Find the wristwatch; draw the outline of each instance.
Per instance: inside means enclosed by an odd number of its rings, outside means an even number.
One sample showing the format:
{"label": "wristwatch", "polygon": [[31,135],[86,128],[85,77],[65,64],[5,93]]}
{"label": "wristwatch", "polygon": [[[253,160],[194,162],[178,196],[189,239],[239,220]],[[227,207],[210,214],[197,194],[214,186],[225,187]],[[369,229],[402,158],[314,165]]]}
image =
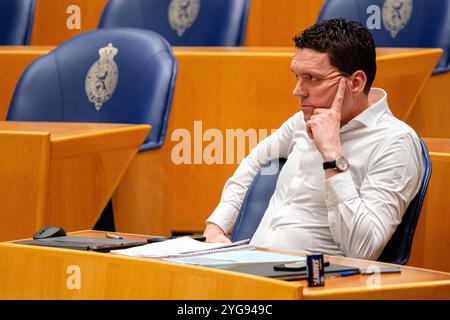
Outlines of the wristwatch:
{"label": "wristwatch", "polygon": [[323,163],[323,168],[324,170],[329,169],[334,169],[340,172],[343,172],[349,169],[349,163],[347,159],[343,156],[338,156],[334,161],[326,162]]}

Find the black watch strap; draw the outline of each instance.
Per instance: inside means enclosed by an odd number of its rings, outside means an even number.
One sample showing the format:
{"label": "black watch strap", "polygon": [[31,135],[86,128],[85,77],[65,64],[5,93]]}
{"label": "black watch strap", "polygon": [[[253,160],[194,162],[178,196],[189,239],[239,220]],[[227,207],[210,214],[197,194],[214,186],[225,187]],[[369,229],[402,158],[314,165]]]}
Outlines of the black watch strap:
{"label": "black watch strap", "polygon": [[338,168],[336,166],[336,161],[331,161],[329,162],[323,162],[323,168],[324,170],[329,169],[334,169]]}

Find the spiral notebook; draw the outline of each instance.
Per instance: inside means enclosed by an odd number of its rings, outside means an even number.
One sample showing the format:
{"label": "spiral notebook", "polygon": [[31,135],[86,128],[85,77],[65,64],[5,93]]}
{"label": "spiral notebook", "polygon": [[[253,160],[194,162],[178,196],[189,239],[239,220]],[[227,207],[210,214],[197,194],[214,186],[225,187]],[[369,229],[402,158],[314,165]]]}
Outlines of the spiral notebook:
{"label": "spiral notebook", "polygon": [[169,240],[121,250],[112,250],[111,253],[126,256],[148,258],[164,258],[191,257],[220,252],[229,251],[250,250],[255,249],[253,245],[248,244],[250,240],[248,239],[231,243],[207,243],[195,240],[189,237],[180,237],[178,238]]}
{"label": "spiral notebook", "polygon": [[[301,261],[305,261],[304,257],[290,255],[256,250],[241,249],[238,247],[230,247],[232,248],[227,248],[210,251],[217,251],[206,254],[198,255],[192,255],[188,257],[170,258],[166,258],[163,260],[179,263],[206,266],[211,266],[217,268],[222,268],[220,267],[228,268],[235,265],[249,265],[275,263],[284,263]],[[240,246],[244,248],[246,246]]]}

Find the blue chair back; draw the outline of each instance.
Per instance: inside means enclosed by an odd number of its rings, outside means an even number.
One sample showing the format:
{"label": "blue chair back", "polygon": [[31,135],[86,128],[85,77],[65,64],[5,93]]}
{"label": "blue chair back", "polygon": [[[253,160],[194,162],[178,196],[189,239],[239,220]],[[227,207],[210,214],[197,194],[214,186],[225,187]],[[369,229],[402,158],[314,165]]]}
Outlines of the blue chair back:
{"label": "blue chair back", "polygon": [[[409,205],[400,223],[395,232],[385,247],[378,260],[385,262],[397,264],[406,264],[410,254],[413,238],[431,175],[432,166],[427,147],[424,142],[420,139],[424,166],[424,170],[419,191]],[[274,175],[262,175],[258,172],[248,190],[242,205],[230,238],[232,241],[236,241],[251,238],[256,231],[263,216],[268,206],[270,199],[274,192],[279,174],[286,160],[280,159],[279,171]]]}
{"label": "blue chair back", "polygon": [[131,0],[109,0],[104,10],[98,28],[131,27],[151,30],[161,34],[172,46],[239,46],[243,45],[250,0]]}
{"label": "blue chair back", "polygon": [[[445,72],[450,69],[450,1],[446,0],[365,0],[328,0],[323,7],[317,21],[327,20],[334,18],[342,17],[348,20],[355,20],[367,27],[372,34],[377,47],[409,47],[442,48],[444,53],[434,71],[434,74]],[[374,9],[374,5],[381,10]],[[374,20],[377,15],[379,18]]]}
{"label": "blue chair back", "polygon": [[35,0],[0,0],[0,45],[29,45],[33,26],[35,7]]}
{"label": "blue chair back", "polygon": [[7,120],[26,121],[75,122],[150,124],[152,129],[141,148],[141,151],[160,147],[164,141],[177,71],[177,62],[168,43],[159,35],[151,31],[128,28],[117,28],[90,31],[73,38],[51,52],[33,62],[24,73],[18,83],[7,116]]}

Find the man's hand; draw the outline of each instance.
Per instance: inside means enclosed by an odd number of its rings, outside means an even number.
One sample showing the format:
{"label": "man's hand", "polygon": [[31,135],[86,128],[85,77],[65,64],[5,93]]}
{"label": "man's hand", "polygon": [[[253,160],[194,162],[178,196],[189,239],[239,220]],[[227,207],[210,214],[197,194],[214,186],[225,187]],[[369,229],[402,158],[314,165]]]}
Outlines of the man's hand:
{"label": "man's hand", "polygon": [[213,223],[207,223],[207,225],[203,235],[206,237],[206,242],[223,243],[231,243],[231,242],[226,236],[224,232],[220,227]]}
{"label": "man's hand", "polygon": [[308,136],[313,140],[317,148],[322,155],[324,161],[332,161],[342,154],[342,150],[340,140],[340,135],[339,131],[341,122],[341,111],[344,100],[346,89],[346,79],[341,77],[335,98],[330,108],[316,108],[308,123],[307,121],[306,127]]}

